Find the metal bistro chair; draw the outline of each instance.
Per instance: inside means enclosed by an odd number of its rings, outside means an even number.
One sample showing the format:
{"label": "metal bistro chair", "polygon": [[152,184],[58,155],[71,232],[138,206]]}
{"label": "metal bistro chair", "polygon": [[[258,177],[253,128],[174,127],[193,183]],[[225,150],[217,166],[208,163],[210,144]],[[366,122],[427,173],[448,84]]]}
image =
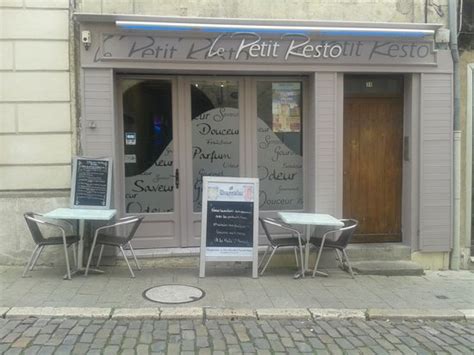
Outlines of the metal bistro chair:
{"label": "metal bistro chair", "polygon": [[[301,272],[304,277],[304,270],[303,247],[301,239],[301,235],[299,231],[293,228],[289,225],[278,219],[270,218],[259,218],[260,222],[268,240],[269,244],[266,250],[259,265],[259,269],[263,263],[268,252],[272,249],[272,251],[259,275],[263,275],[271,259],[278,248],[283,247],[291,247],[294,249],[297,268],[301,264]],[[269,231],[269,226],[277,227],[278,228],[291,233],[291,237],[280,237],[276,238],[271,235]],[[297,249],[299,249],[300,255],[300,261],[298,260]]]}
{"label": "metal bistro chair", "polygon": [[[144,218],[143,216],[129,216],[119,219],[116,223],[97,228],[95,232],[85,272],[86,277],[87,276],[94,251],[96,245],[100,244],[101,247],[97,261],[96,266],[99,267],[105,245],[115,246],[119,248],[125,260],[133,279],[135,275],[125,254],[123,246],[128,245],[136,264],[138,270],[142,270],[140,266],[130,242],[138,228]],[[125,235],[109,234],[103,232],[108,229],[112,230],[118,227],[122,227],[124,231],[128,227],[128,231]]]}
{"label": "metal bistro chair", "polygon": [[325,231],[322,237],[317,235],[317,229],[310,238],[309,243],[319,248],[319,250],[313,271],[313,277],[315,276],[322,252],[323,248],[331,248],[335,250],[337,259],[344,271],[346,269],[346,265],[344,263],[344,259],[352,278],[355,278],[345,249],[349,243],[358,225],[358,221],[354,219],[340,219],[345,224],[342,228],[333,230]]}
{"label": "metal bistro chair", "polygon": [[[73,234],[74,228],[68,221],[61,221],[61,223],[54,223],[49,220],[44,220],[41,214],[30,212],[26,212],[24,216],[26,222],[29,230],[36,245],[25,267],[22,277],[25,277],[28,271],[33,269],[39,257],[45,246],[56,245],[63,245],[64,249],[67,271],[67,278],[71,279],[70,267],[67,247],[71,245],[73,246],[73,252],[74,262],[77,264],[75,243],[79,241],[79,236]],[[45,237],[39,226],[40,225],[50,226],[54,230],[60,230],[60,236]],[[66,233],[65,224],[72,230],[70,234]]]}

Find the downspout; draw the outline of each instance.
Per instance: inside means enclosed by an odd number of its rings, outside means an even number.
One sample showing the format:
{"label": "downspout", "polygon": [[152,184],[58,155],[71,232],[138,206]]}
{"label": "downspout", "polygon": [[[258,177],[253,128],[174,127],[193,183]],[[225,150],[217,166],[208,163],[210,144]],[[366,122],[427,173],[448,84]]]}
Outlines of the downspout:
{"label": "downspout", "polygon": [[459,270],[460,266],[460,212],[461,168],[461,141],[460,118],[460,85],[459,62],[459,56],[457,36],[458,36],[457,19],[457,1],[452,0],[448,2],[449,16],[450,42],[451,53],[453,61],[453,82],[454,86],[453,101],[453,139],[454,167],[453,176],[454,190],[453,213],[454,220],[453,241],[453,246],[450,259],[450,269],[455,270]]}

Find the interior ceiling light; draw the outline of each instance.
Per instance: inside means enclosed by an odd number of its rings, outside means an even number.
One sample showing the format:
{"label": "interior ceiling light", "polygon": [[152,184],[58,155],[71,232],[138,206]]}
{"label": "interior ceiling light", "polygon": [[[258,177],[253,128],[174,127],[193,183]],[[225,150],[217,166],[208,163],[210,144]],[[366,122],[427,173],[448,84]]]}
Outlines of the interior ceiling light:
{"label": "interior ceiling light", "polygon": [[157,22],[135,21],[116,21],[116,26],[124,29],[135,30],[158,31],[185,31],[230,33],[237,32],[246,32],[287,34],[291,33],[298,34],[309,34],[313,33],[328,36],[355,36],[359,37],[363,36],[378,37],[399,37],[422,38],[426,36],[433,36],[435,31],[433,30],[412,29],[390,28],[371,28],[349,27],[329,27],[307,26],[291,26],[269,25],[252,25],[236,24],[230,25],[224,24],[202,23]]}

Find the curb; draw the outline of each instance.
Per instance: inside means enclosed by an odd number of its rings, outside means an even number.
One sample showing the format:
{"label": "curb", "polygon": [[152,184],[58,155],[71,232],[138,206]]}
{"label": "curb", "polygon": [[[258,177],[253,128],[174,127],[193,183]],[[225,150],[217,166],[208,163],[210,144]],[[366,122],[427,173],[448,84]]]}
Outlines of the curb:
{"label": "curb", "polygon": [[5,318],[6,313],[8,312],[10,308],[6,307],[0,307],[0,318]]}
{"label": "curb", "polygon": [[308,309],[314,320],[326,320],[349,319],[355,319],[366,320],[366,315],[367,311],[364,309],[313,309]]}
{"label": "curb", "polygon": [[276,309],[270,308],[265,309],[257,309],[256,311],[258,319],[311,319],[311,313],[307,310],[309,309],[299,308]]}
{"label": "curb", "polygon": [[160,319],[166,319],[170,320],[177,319],[204,319],[204,309],[199,307],[168,307],[166,308],[161,308]]}
{"label": "curb", "polygon": [[83,307],[0,307],[0,318],[12,319],[17,318],[39,317],[54,318],[60,317],[104,319],[111,319],[115,320],[132,319],[177,320],[187,319],[206,320],[217,320],[221,319],[232,320],[298,319],[315,320],[313,321],[350,319],[361,320],[443,320],[470,321],[474,320],[474,309],[465,309],[461,310],[449,309],[360,309],[288,308],[245,309],[187,307],[109,308]]}
{"label": "curb", "polygon": [[465,315],[464,316],[466,320],[474,320],[474,309],[463,309],[458,311]]}
{"label": "curb", "polygon": [[112,308],[80,307],[13,307],[5,313],[5,318],[13,318],[36,317],[65,317],[84,318],[105,319],[109,319],[112,312]]}
{"label": "curb", "polygon": [[242,309],[220,308],[205,308],[205,319],[219,319],[242,320],[246,320],[257,319],[257,315],[255,311],[250,309]]}
{"label": "curb", "polygon": [[466,316],[461,312],[457,310],[451,309],[367,309],[367,319],[370,320],[384,319],[397,320],[415,320],[419,319],[426,320],[467,320]]}
{"label": "curb", "polygon": [[114,309],[111,315],[111,319],[119,320],[124,319],[156,319],[154,320],[160,319],[160,308],[118,308],[119,309]]}

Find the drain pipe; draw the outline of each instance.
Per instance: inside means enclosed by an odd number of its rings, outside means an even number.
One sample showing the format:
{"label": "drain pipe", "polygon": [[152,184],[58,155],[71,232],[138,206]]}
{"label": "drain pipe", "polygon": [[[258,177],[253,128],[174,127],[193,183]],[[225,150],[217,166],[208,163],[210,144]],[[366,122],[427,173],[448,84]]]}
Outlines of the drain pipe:
{"label": "drain pipe", "polygon": [[458,36],[457,19],[457,1],[449,1],[449,21],[451,54],[453,59],[453,82],[454,86],[453,101],[453,142],[454,164],[453,179],[454,186],[453,215],[454,219],[453,242],[453,246],[450,259],[450,269],[455,270],[459,270],[460,266],[460,212],[461,168],[461,141],[460,118],[460,85],[459,62],[459,56],[457,36]]}

